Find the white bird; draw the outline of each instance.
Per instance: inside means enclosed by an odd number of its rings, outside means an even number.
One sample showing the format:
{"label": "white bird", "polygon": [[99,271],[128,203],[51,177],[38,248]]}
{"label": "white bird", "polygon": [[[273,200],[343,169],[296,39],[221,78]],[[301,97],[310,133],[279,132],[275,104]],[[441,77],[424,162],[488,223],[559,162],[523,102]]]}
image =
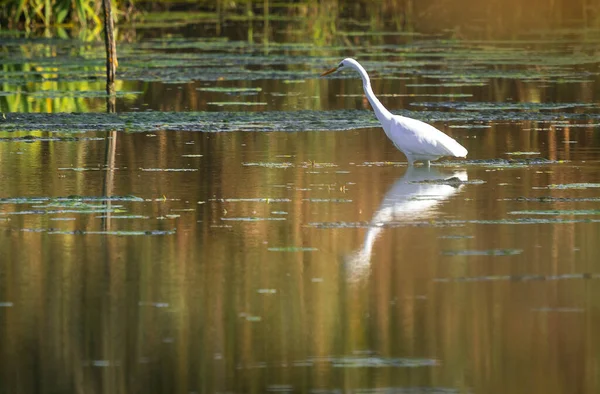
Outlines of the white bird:
{"label": "white bird", "polygon": [[355,60],[351,58],[346,58],[335,67],[321,74],[323,76],[349,68],[356,70],[362,78],[364,92],[371,105],[387,136],[401,152],[405,154],[410,165],[419,160],[429,167],[431,161],[443,156],[466,157],[468,151],[455,140],[434,127],[428,124],[418,120],[398,115],[394,115],[383,106],[373,92],[368,74],[362,66]]}

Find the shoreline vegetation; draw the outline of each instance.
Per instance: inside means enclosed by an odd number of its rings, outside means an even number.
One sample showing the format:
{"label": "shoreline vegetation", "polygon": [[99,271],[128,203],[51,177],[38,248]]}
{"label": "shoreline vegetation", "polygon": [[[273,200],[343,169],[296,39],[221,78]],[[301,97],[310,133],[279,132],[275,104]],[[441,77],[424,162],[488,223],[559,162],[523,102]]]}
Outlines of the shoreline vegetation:
{"label": "shoreline vegetation", "polygon": [[[271,20],[287,19],[292,20],[305,19],[309,34],[315,35],[334,32],[340,20],[354,20],[372,30],[391,29],[398,31],[438,32],[448,30],[467,35],[471,32],[492,31],[500,34],[526,30],[562,27],[581,27],[600,28],[600,5],[587,0],[535,0],[528,2],[517,0],[496,1],[454,0],[450,3],[444,0],[380,0],[375,8],[369,0],[310,0],[288,1],[255,0],[169,1],[144,1],[118,0],[113,2],[113,12],[117,26],[153,24],[157,26],[169,23],[214,23],[221,24],[227,21],[255,21],[267,23]],[[102,2],[87,0],[0,0],[0,30],[13,29],[35,32],[52,28],[68,28],[78,30],[87,28],[98,29],[102,27]]]}

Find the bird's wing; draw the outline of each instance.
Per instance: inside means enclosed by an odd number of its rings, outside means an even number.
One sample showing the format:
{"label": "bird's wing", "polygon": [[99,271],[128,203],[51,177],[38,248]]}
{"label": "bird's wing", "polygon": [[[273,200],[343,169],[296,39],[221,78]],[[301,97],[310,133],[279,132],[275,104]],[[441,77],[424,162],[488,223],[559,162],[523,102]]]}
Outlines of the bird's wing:
{"label": "bird's wing", "polygon": [[414,119],[395,115],[392,119],[390,138],[403,151],[407,150],[414,155],[435,155],[440,156],[444,155],[460,157],[466,157],[468,151],[452,138],[434,127],[421,121]]}

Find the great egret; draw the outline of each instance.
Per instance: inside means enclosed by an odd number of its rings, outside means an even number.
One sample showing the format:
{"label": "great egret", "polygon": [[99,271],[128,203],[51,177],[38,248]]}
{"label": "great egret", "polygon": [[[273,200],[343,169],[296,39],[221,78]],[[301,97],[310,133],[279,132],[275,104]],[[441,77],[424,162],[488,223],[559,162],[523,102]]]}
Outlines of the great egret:
{"label": "great egret", "polygon": [[372,107],[386,134],[398,149],[406,155],[410,166],[416,161],[421,161],[429,167],[431,161],[443,156],[466,157],[468,151],[452,138],[430,125],[418,120],[393,114],[384,107],[373,92],[368,74],[359,62],[351,58],[346,58],[335,67],[321,74],[323,76],[349,68],[356,70],[362,78],[364,92]]}

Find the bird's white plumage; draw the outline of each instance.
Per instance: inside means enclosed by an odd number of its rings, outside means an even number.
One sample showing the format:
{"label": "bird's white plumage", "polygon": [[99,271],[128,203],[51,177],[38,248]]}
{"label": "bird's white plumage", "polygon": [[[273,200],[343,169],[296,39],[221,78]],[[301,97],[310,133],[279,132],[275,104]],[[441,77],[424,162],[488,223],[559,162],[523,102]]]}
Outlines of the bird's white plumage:
{"label": "bird's white plumage", "polygon": [[428,166],[430,161],[443,156],[466,157],[468,151],[455,140],[434,127],[419,120],[392,114],[385,108],[373,93],[368,75],[364,68],[354,59],[346,58],[338,66],[322,74],[325,75],[348,68],[356,70],[362,78],[364,91],[370,103],[386,134],[398,149],[404,153],[411,165],[416,161],[423,161]]}

